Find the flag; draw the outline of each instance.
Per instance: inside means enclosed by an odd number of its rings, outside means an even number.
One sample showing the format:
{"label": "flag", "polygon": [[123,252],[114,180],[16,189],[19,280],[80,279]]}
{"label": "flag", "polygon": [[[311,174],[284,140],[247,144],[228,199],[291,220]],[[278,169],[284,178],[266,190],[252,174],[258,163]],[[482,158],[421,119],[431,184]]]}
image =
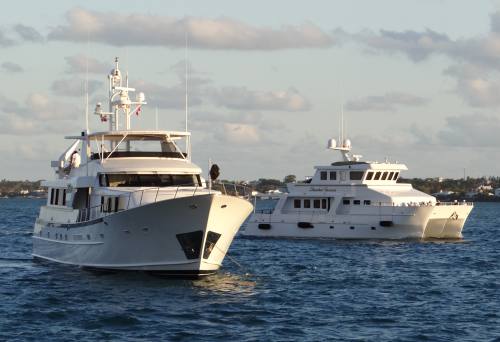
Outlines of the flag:
{"label": "flag", "polygon": [[137,106],[139,107],[135,110],[135,113],[138,117],[141,111],[141,106]]}

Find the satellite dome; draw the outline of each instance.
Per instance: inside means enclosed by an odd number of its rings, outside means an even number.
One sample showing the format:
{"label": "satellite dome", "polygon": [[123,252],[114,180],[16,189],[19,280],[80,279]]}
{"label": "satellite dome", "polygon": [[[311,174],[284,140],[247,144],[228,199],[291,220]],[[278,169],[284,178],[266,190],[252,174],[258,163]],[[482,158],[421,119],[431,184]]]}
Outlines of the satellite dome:
{"label": "satellite dome", "polygon": [[333,138],[332,138],[328,140],[327,148],[330,149],[335,149],[337,146],[336,140]]}
{"label": "satellite dome", "polygon": [[352,143],[351,143],[350,139],[345,139],[343,145],[343,147],[350,149],[352,147]]}

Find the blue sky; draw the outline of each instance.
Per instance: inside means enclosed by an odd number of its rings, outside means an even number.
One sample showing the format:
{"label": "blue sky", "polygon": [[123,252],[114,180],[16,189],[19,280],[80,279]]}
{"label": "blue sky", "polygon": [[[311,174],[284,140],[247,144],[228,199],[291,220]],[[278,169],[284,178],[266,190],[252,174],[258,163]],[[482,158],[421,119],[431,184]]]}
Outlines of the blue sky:
{"label": "blue sky", "polygon": [[[61,138],[82,130],[84,121],[83,70],[87,57],[90,65],[91,107],[106,96],[106,72],[111,69],[114,56],[120,56],[122,67],[128,69],[132,85],[145,92],[149,103],[133,126],[137,128],[153,128],[155,107],[159,110],[160,129],[178,130],[184,127],[183,88],[184,32],[189,35],[190,93],[190,129],[193,134],[194,161],[204,168],[209,157],[222,167],[222,178],[234,179],[281,178],[290,173],[303,177],[312,174],[312,166],[331,162],[340,157],[325,149],[327,138],[337,137],[340,106],[344,104],[347,131],[355,151],[369,160],[391,159],[406,163],[409,169],[405,176],[426,176],[462,177],[464,168],[470,176],[500,175],[499,129],[500,125],[500,1],[309,1],[126,1],[63,1],[35,2],[23,0],[9,3],[0,14],[0,74],[3,81],[0,87],[0,156],[2,163],[0,178],[35,179],[51,177],[50,160],[56,159],[69,142]],[[105,129],[96,118],[92,117],[91,129]]]}

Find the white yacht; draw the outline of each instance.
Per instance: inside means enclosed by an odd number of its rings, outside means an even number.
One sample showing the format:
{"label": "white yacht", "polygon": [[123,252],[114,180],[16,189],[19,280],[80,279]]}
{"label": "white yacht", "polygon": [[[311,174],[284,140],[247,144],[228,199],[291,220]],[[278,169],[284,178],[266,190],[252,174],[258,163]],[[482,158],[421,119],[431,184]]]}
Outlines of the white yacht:
{"label": "white yacht", "polygon": [[325,166],[316,166],[314,176],[306,182],[287,184],[288,192],[282,194],[275,202],[275,208],[255,209],[242,233],[247,236],[266,237],[330,238],[345,239],[406,239],[437,238],[452,239],[461,238],[463,225],[473,207],[471,203],[459,202],[444,203],[438,202],[436,198],[415,189],[411,185],[397,182],[401,171],[408,170],[404,164],[387,162],[366,162],[360,160],[361,155],[350,155],[351,145],[350,139],[345,139],[339,147],[334,139],[329,139],[328,149],[340,151],[344,159]]}
{"label": "white yacht", "polygon": [[98,103],[95,112],[103,122],[109,122],[109,131],[91,133],[83,132],[78,136],[66,137],[74,141],[58,160],[52,162],[56,175],[55,179],[42,183],[48,190],[47,204],[42,206],[34,227],[33,242],[33,257],[61,263],[97,269],[153,271],[172,276],[200,276],[217,272],[235,235],[244,221],[252,211],[252,203],[242,196],[242,190],[232,185],[229,192],[218,183],[205,182],[200,168],[191,162],[190,132],[162,131],[139,131],[130,129],[130,121],[146,102],[143,92],[138,94],[136,101],[132,101],[128,95],[136,89],[128,87],[128,75],[124,81],[116,60],[116,65],[109,75],[109,111],[105,112]]}

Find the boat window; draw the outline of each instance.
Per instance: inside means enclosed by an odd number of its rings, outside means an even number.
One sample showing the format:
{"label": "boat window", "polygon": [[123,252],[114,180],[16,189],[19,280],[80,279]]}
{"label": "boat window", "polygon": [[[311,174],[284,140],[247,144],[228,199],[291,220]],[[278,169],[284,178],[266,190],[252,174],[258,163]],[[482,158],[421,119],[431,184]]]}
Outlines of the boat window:
{"label": "boat window", "polygon": [[322,205],[321,204],[322,209],[327,209],[327,201],[326,199],[322,199],[321,201]]}
{"label": "boat window", "polygon": [[325,171],[321,171],[320,174],[320,179],[323,180],[327,180],[327,172]]}
{"label": "boat window", "polygon": [[381,172],[376,172],[374,178],[374,180],[379,180],[381,175]]}
{"label": "boat window", "polygon": [[184,186],[201,186],[200,176],[193,174],[106,174],[105,177],[99,177],[106,182],[101,186],[118,187],[142,187],[146,186],[151,187]]}
{"label": "boat window", "polygon": [[361,205],[360,200],[353,200],[353,204],[356,205],[360,205],[360,203]]}
{"label": "boat window", "polygon": [[309,208],[311,207],[310,200],[308,199],[304,199],[304,208]]}
{"label": "boat window", "polygon": [[65,206],[66,204],[66,189],[63,190],[62,201],[62,205]]}
{"label": "boat window", "polygon": [[301,200],[299,199],[295,199],[294,202],[294,208],[301,208]]}
{"label": "boat window", "polygon": [[372,180],[373,176],[373,172],[368,172],[366,178],[366,180]]}
{"label": "boat window", "polygon": [[314,199],[314,207],[315,209],[319,209],[321,207],[321,203],[320,199]]}
{"label": "boat window", "polygon": [[371,205],[371,200],[364,200],[364,205]]}
{"label": "boat window", "polygon": [[337,179],[337,175],[336,171],[330,171],[329,176],[330,174],[330,180],[335,180]]}
{"label": "boat window", "polygon": [[397,180],[398,176],[399,176],[399,172],[395,172],[395,174],[393,180]]}
{"label": "boat window", "polygon": [[51,188],[50,201],[51,206],[53,203],[54,205],[54,190],[55,192],[54,188]]}
{"label": "boat window", "polygon": [[363,177],[364,172],[362,171],[351,171],[350,174],[350,180],[361,180]]}
{"label": "boat window", "polygon": [[394,172],[390,172],[388,178],[388,180],[392,180],[394,175]]}
{"label": "boat window", "polygon": [[344,199],[343,202],[344,205],[349,205],[350,204],[350,200],[348,199]]}
{"label": "boat window", "polygon": [[386,180],[387,178],[388,172],[383,172],[381,179],[382,180]]}
{"label": "boat window", "polygon": [[57,205],[59,204],[59,189],[56,189],[55,193],[55,197],[54,204]]}

